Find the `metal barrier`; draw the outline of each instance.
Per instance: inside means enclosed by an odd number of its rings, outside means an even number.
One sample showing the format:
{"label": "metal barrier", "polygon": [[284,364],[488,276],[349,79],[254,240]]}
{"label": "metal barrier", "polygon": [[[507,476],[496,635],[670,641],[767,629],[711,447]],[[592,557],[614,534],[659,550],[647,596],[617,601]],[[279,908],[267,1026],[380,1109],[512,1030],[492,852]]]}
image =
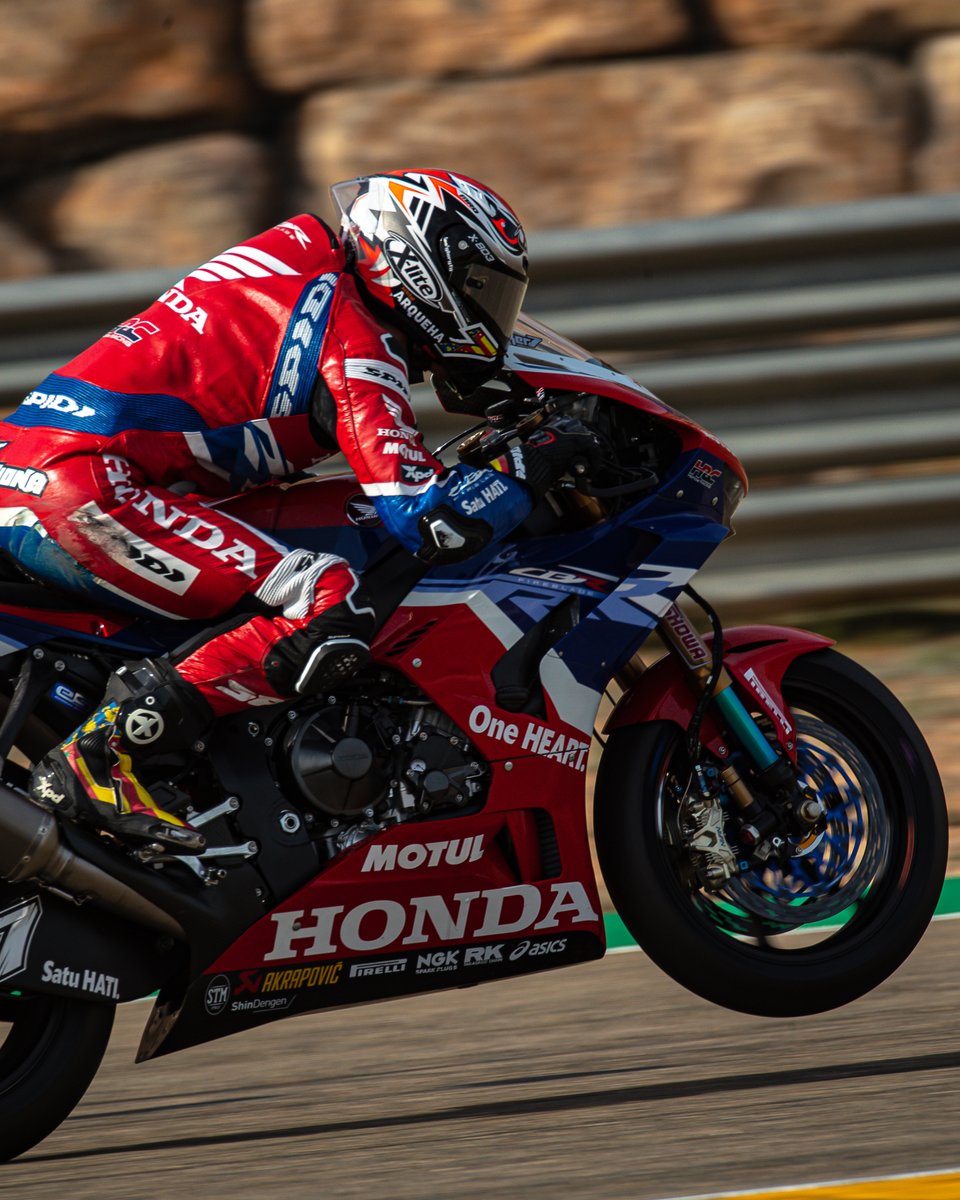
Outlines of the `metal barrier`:
{"label": "metal barrier", "polygon": [[[737,519],[738,534],[704,571],[703,586],[723,607],[745,613],[864,600],[956,594],[960,576],[960,404],[960,197],[956,196],[900,197],[819,208],[761,211],[627,228],[543,233],[530,238],[534,274],[526,309],[612,361],[727,440],[745,463],[754,486]],[[79,273],[0,285],[0,405],[13,405],[45,376],[112,325],[143,308],[175,279],[177,272],[166,269],[127,273]],[[456,429],[424,389],[416,389],[415,405],[428,438]]]}

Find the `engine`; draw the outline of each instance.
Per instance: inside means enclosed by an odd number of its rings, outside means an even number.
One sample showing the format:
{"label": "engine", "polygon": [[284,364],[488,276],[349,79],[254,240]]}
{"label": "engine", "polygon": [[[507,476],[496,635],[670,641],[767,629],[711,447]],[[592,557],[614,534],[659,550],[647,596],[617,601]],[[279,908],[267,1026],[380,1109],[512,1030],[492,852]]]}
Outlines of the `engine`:
{"label": "engine", "polygon": [[279,763],[287,797],[296,798],[310,825],[321,833],[331,857],[391,825],[414,818],[476,810],[484,803],[490,770],[473,749],[466,735],[444,714],[424,700],[390,699],[361,699],[305,710],[289,727],[282,744]]}

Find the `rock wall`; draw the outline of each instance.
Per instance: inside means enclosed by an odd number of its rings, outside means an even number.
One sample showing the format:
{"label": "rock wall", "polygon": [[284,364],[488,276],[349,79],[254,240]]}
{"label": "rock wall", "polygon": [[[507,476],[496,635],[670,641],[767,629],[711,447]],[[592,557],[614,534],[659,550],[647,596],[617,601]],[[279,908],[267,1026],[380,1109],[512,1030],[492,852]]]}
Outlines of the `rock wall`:
{"label": "rock wall", "polygon": [[960,2],[956,0],[590,0],[245,0],[5,0],[0,45],[0,279],[67,269],[187,264],[202,258],[282,217],[309,207],[329,217],[328,185],[358,173],[407,165],[444,166],[478,176],[507,195],[530,228],[619,224],[772,205],[815,204],[902,192],[960,190]]}

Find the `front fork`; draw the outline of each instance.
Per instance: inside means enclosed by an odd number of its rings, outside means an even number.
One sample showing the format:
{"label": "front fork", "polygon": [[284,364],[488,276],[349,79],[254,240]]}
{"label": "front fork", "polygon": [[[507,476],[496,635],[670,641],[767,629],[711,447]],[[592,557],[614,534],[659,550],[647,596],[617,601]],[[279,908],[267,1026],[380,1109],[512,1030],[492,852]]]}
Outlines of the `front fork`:
{"label": "front fork", "polygon": [[[787,756],[778,754],[738,696],[727,669],[721,664],[712,688],[711,700],[731,741],[740,746],[752,768],[753,787],[749,786],[731,763],[709,773],[719,777],[737,808],[740,847],[726,850],[718,813],[710,813],[706,804],[700,804],[696,814],[701,827],[695,834],[693,848],[705,851],[712,864],[711,880],[718,884],[735,873],[744,854],[755,861],[787,850],[790,835],[812,834],[825,812],[818,798],[800,789],[796,770]],[[712,682],[712,651],[675,603],[662,615],[657,632],[682,666],[695,693],[702,697]],[[639,659],[631,660],[617,680],[622,683],[631,682],[643,669]],[[709,796],[709,783],[698,763],[692,764],[704,797]]]}

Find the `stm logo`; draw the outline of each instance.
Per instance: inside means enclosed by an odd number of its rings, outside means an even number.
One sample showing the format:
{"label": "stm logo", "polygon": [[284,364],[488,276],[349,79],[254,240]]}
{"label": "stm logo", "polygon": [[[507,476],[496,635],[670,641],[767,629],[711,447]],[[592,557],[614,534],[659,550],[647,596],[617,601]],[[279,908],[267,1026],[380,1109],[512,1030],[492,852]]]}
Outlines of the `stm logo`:
{"label": "stm logo", "polygon": [[217,1015],[225,1009],[231,997],[232,986],[229,977],[225,975],[219,975],[211,979],[207,986],[204,997],[204,1008],[208,1015],[213,1016]]}

